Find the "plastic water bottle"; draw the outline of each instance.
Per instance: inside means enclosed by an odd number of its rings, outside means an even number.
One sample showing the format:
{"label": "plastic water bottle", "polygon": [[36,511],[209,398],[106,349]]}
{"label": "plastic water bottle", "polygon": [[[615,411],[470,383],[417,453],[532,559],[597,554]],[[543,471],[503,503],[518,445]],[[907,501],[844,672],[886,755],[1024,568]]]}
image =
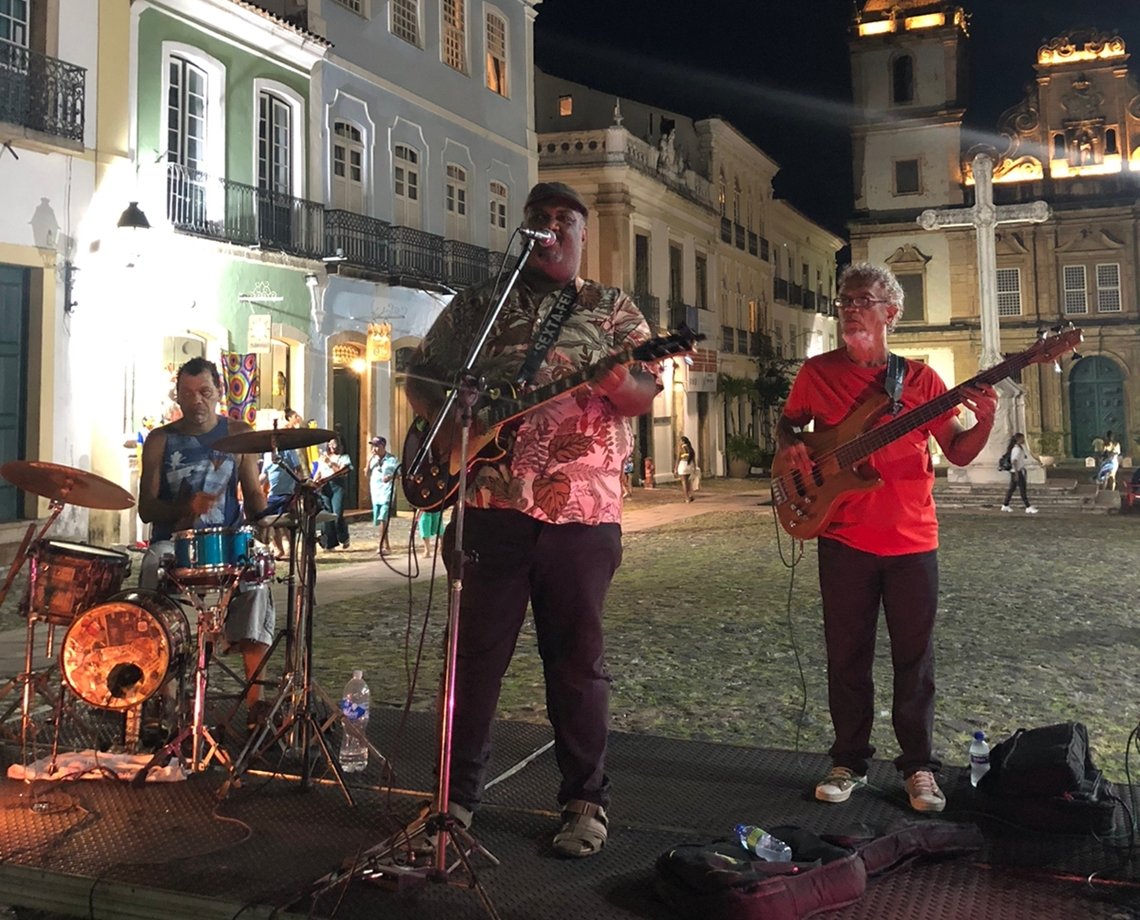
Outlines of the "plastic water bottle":
{"label": "plastic water bottle", "polygon": [[344,773],[361,772],[367,767],[369,748],[349,729],[349,725],[356,728],[365,735],[369,719],[370,691],[363,678],[363,670],[354,670],[352,678],[346,683],[340,706],[346,725],[340,751],[339,764]]}
{"label": "plastic water bottle", "polygon": [[971,784],[976,787],[981,778],[990,770],[990,748],[982,731],[976,731],[969,746],[970,776]]}
{"label": "plastic water bottle", "polygon": [[755,826],[737,825],[735,829],[742,846],[748,851],[768,861],[777,862],[790,862],[792,858],[792,850],[786,843],[774,837],[762,828]]}

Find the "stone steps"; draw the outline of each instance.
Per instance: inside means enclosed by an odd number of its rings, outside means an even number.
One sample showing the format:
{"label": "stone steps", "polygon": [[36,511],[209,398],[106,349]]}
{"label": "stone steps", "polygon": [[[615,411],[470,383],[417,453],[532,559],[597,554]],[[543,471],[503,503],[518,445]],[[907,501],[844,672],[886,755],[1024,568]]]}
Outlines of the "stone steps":
{"label": "stone steps", "polygon": [[[1094,485],[1074,479],[1051,479],[1042,484],[1029,484],[1029,498],[1037,508],[1077,512],[1102,513],[1120,512],[1121,508],[1121,495],[1117,492],[1097,492]],[[939,478],[935,483],[934,496],[939,510],[979,510],[1000,508],[1007,486],[998,484],[951,483]],[[1015,510],[1021,507],[1020,496],[1015,492],[1013,499]]]}

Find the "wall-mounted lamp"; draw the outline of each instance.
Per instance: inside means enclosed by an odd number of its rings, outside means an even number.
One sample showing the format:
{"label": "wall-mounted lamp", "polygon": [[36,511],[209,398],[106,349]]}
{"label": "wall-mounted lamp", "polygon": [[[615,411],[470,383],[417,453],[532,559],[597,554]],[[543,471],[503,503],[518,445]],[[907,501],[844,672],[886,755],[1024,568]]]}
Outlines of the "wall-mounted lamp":
{"label": "wall-mounted lamp", "polygon": [[140,229],[150,229],[150,224],[145,214],[139,207],[137,201],[131,201],[126,209],[122,212],[117,223],[118,228],[137,230]]}
{"label": "wall-mounted lamp", "polygon": [[70,262],[65,262],[63,266],[63,294],[64,298],[63,307],[66,314],[71,315],[78,304],[73,299],[74,274],[80,270]]}

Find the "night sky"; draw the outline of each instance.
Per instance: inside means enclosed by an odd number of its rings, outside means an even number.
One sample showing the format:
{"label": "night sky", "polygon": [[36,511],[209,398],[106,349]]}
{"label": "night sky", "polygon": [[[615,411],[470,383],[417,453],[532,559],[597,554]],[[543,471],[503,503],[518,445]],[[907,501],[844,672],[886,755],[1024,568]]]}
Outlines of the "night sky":
{"label": "night sky", "polygon": [[[853,0],[542,0],[535,25],[536,64],[549,73],[698,118],[722,115],[782,165],[775,192],[841,236],[852,199],[849,127],[851,90],[847,43]],[[1019,102],[1034,78],[1033,63],[1041,42],[1079,25],[1120,32],[1130,52],[1140,56],[1140,2],[1136,0],[966,0],[963,5],[970,11],[971,96],[966,124],[992,131],[1003,111]],[[1140,74],[1139,56],[1131,62],[1132,72]]]}

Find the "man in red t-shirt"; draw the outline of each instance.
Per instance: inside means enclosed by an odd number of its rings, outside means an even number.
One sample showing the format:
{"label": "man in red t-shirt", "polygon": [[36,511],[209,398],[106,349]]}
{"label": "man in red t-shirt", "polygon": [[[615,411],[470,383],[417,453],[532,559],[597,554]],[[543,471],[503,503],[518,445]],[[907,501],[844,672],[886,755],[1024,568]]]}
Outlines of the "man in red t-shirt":
{"label": "man in red t-shirt", "polygon": [[[983,449],[993,424],[997,398],[991,386],[966,387],[962,404],[973,412],[977,423],[965,429],[955,407],[871,454],[869,461],[883,478],[880,487],[842,495],[818,542],[818,560],[828,664],[828,695],[835,740],[830,750],[833,767],[814,790],[817,800],[844,803],[864,780],[874,749],[870,744],[874,702],[873,665],[877,624],[881,605],[890,636],[894,681],[892,719],[901,754],[893,761],[903,775],[911,807],[920,812],[939,812],[946,800],[934,777],[941,764],[932,753],[934,694],[933,629],[938,596],[938,528],[933,495],[934,472],[928,444],[933,436],[950,462],[963,467]],[[811,477],[811,457],[798,432],[810,423],[817,432],[835,428],[867,400],[885,392],[889,352],[887,338],[903,314],[903,290],[888,269],[859,262],[842,271],[838,301],[844,347],[806,360],[795,380],[776,431],[782,463]],[[901,401],[905,413],[946,393],[944,382],[925,364],[910,360],[905,363]]]}

